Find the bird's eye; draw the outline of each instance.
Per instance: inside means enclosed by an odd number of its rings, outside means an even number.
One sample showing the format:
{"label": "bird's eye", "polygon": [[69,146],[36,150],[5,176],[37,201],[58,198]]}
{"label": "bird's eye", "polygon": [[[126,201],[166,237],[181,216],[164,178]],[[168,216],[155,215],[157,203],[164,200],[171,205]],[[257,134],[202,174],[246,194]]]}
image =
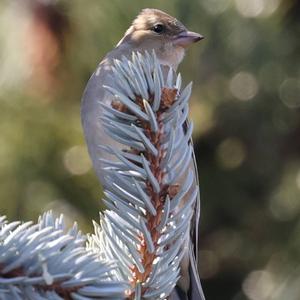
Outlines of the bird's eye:
{"label": "bird's eye", "polygon": [[160,24],[156,24],[152,29],[152,31],[157,32],[155,33],[161,34],[165,29],[164,25]]}

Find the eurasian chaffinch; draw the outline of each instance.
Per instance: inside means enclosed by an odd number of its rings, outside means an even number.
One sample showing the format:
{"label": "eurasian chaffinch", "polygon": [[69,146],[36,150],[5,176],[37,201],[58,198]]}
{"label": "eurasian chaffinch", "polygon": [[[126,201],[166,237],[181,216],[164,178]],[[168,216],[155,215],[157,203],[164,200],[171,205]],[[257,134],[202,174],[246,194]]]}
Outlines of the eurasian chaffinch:
{"label": "eurasian chaffinch", "polygon": [[[150,53],[154,50],[161,65],[172,67],[175,71],[184,57],[186,49],[189,45],[201,40],[203,36],[194,32],[188,31],[182,23],[173,17],[159,10],[147,8],[141,11],[115,48],[110,51],[100,63],[98,67],[91,77],[88,83],[83,96],[81,111],[82,122],[89,153],[91,157],[95,171],[104,187],[109,184],[103,175],[102,168],[103,166],[99,158],[112,160],[114,156],[102,150],[97,146],[101,144],[114,146],[121,148],[120,144],[110,138],[105,132],[101,122],[100,117],[103,113],[98,101],[111,106],[114,97],[103,87],[107,85],[114,88],[114,83],[112,79],[112,68],[115,58],[120,60],[124,56],[130,58],[133,51],[138,51],[142,53],[146,51]],[[191,245],[187,245],[181,250],[186,252],[181,263],[181,276],[176,287],[171,295],[172,300],[179,299],[200,300],[204,300],[196,263],[197,250],[193,250]],[[195,223],[191,227],[194,231],[189,240],[190,244],[193,242],[197,245],[199,212],[200,208],[198,203],[195,208]],[[193,158],[193,167],[196,179],[197,173],[194,157]]]}

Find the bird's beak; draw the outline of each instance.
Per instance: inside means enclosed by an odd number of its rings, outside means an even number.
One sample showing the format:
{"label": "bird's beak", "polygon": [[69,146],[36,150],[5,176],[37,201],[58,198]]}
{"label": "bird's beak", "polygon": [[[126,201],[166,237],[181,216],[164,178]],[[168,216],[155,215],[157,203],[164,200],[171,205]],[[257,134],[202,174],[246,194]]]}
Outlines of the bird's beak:
{"label": "bird's beak", "polygon": [[197,33],[189,31],[184,31],[177,35],[174,40],[174,44],[177,46],[180,46],[185,48],[192,44],[201,40],[205,38],[201,35]]}

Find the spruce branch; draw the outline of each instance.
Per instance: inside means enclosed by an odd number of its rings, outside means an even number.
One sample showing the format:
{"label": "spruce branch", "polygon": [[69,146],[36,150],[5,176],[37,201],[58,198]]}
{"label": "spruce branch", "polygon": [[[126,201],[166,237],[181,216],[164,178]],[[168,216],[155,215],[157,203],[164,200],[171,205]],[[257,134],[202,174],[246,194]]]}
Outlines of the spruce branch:
{"label": "spruce branch", "polygon": [[191,94],[191,84],[181,89],[181,74],[176,75],[170,67],[167,71],[160,65],[154,52],[145,54],[133,53],[131,61],[125,57],[120,61],[115,59],[113,70],[114,88],[108,85],[105,89],[113,95],[114,99],[111,105],[101,104],[104,111],[101,117],[101,121],[107,135],[121,146],[103,144],[98,147],[115,157],[111,159],[100,159],[103,166],[102,170],[106,181],[104,201],[108,208],[100,217],[100,226],[95,223],[95,234],[89,237],[88,247],[96,253],[100,251],[106,259],[118,261],[118,267],[113,272],[119,281],[130,281],[131,287],[127,292],[128,299],[167,299],[180,276],[180,262],[189,249],[190,229],[195,204],[199,196],[191,142],[192,124],[188,122],[188,101]]}
{"label": "spruce branch", "polygon": [[8,223],[5,217],[0,217],[0,298],[6,300],[34,300],[50,299],[57,300],[61,299],[72,300],[105,299],[124,299],[125,284],[112,279],[112,270],[116,267],[112,261],[99,260],[99,256],[86,250],[85,245],[86,238],[78,231],[76,223],[69,231],[65,228],[63,216],[55,219],[50,211],[39,218],[38,224],[15,222]]}

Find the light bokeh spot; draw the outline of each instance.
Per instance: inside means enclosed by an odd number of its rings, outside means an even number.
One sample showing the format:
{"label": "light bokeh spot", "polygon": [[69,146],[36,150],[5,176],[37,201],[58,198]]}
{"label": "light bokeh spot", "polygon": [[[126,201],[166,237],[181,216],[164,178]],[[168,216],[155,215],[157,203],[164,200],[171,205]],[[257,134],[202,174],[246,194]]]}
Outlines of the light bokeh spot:
{"label": "light bokeh spot", "polygon": [[289,78],[284,80],[281,84],[279,88],[279,92],[280,98],[285,105],[290,108],[296,108],[300,107],[300,80],[295,78]]}
{"label": "light bokeh spot", "polygon": [[193,101],[191,102],[190,117],[194,124],[194,128],[193,135],[197,137],[198,136],[200,136],[204,134],[208,131],[215,125],[215,121],[213,116],[214,114],[214,110],[213,105],[207,102]]}
{"label": "light bokeh spot", "polygon": [[217,15],[223,13],[230,7],[231,1],[232,0],[211,0],[209,1],[201,1],[201,4],[206,11],[210,14],[213,15]]}
{"label": "light bokeh spot", "polygon": [[233,96],[240,100],[249,100],[256,96],[258,92],[258,84],[256,78],[251,73],[242,71],[234,75],[231,80],[229,84],[229,88]]}
{"label": "light bokeh spot", "polygon": [[246,155],[246,148],[242,141],[234,137],[230,137],[221,142],[217,149],[216,155],[217,159],[218,162],[221,167],[225,169],[234,169],[238,167],[242,164],[245,159]]}
{"label": "light bokeh spot", "polygon": [[235,6],[238,12],[244,17],[252,18],[255,17],[268,17],[272,15],[278,8],[280,4],[280,0],[250,0],[252,1],[246,0],[235,0]]}
{"label": "light bokeh spot", "polygon": [[91,162],[87,152],[86,147],[77,145],[77,146],[72,147],[66,151],[63,158],[63,162],[65,167],[68,171],[70,173],[73,175],[82,175],[88,172],[91,168]]}
{"label": "light bokeh spot", "polygon": [[269,297],[275,287],[275,282],[273,278],[273,276],[269,271],[263,270],[256,270],[248,274],[242,285],[242,289],[246,296],[251,300],[265,300],[270,299]]}
{"label": "light bokeh spot", "polygon": [[295,219],[300,213],[300,170],[299,166],[295,163],[289,165],[283,173],[281,181],[272,195],[269,202],[269,207],[272,214],[275,219],[279,221],[289,221]]}
{"label": "light bokeh spot", "polygon": [[200,262],[201,266],[200,270],[201,274],[200,273],[201,278],[206,279],[213,277],[218,271],[219,269],[219,262],[218,258],[214,252],[215,251],[207,250],[203,250],[199,252]]}

